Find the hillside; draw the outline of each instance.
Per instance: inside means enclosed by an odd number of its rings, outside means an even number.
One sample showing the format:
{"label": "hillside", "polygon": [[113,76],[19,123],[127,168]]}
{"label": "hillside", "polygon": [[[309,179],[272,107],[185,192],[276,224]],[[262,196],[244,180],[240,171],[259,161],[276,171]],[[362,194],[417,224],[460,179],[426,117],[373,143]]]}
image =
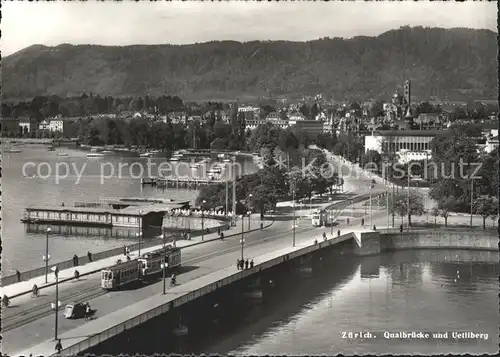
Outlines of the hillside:
{"label": "hillside", "polygon": [[375,37],[356,37],[351,39],[329,38],[306,42],[260,41],[243,43],[228,41],[186,45],[145,45],[123,46],[71,45],[65,44],[54,47],[34,45],[2,59],[3,98],[28,98],[37,95],[55,94],[61,96],[79,95],[83,92],[117,96],[174,94],[189,99],[240,99],[260,96],[293,97],[323,93],[338,99],[388,97],[407,77],[413,80],[413,94],[418,98],[427,99],[431,96],[450,99],[497,98],[497,34],[488,30],[423,28],[403,28],[392,30]]}

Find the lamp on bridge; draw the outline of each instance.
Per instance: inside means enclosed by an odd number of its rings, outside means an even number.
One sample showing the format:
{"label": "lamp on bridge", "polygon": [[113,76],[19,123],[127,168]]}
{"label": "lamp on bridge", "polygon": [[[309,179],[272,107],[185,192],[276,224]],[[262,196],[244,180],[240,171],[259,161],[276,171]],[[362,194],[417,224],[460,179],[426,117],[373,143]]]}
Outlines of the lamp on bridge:
{"label": "lamp on bridge", "polygon": [[43,259],[45,262],[45,283],[49,282],[48,281],[48,263],[50,259],[50,255],[48,252],[48,241],[49,233],[51,232],[51,228],[49,226],[46,230],[46,249],[44,257],[43,255]]}
{"label": "lamp on bridge", "polygon": [[56,280],[56,285],[55,283],[56,290],[55,299],[55,303],[52,303],[53,306],[52,306],[55,311],[55,339],[57,342],[58,338],[58,311],[61,304],[58,298],[58,276],[59,270],[57,266],[51,268],[51,269],[54,273]]}
{"label": "lamp on bridge", "polygon": [[202,227],[201,227],[202,232],[201,237],[202,237],[202,241],[204,241],[204,205],[206,204],[206,200],[203,200],[202,202],[201,209]]}
{"label": "lamp on bridge", "polygon": [[139,246],[138,251],[140,257],[141,249],[141,238],[143,233],[142,230],[142,215],[143,211],[141,210],[139,210],[139,231],[138,235],[139,241]]}
{"label": "lamp on bridge", "polygon": [[138,255],[140,258],[141,252],[141,241],[142,233],[141,231],[136,233],[136,237],[138,238]]}
{"label": "lamp on bridge", "polygon": [[[251,212],[252,214],[251,210],[249,209],[247,213],[248,213],[249,223],[248,227],[250,232],[251,226]],[[253,195],[250,193],[248,197],[249,207],[250,208],[250,205]]]}
{"label": "lamp on bridge", "polygon": [[244,214],[242,214],[241,217],[242,226],[241,235],[240,243],[241,245],[241,259],[243,262],[244,258],[244,242],[245,244],[244,235]]}
{"label": "lamp on bridge", "polygon": [[166,271],[168,267],[167,257],[164,251],[163,262],[161,265],[162,270],[163,274],[163,295],[167,294],[166,293]]}

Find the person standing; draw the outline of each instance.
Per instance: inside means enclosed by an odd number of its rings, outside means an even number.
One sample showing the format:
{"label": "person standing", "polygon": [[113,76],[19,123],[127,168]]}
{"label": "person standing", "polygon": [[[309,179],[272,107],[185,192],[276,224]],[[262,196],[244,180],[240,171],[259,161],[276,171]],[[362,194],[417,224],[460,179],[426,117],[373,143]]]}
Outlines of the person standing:
{"label": "person standing", "polygon": [[56,350],[58,354],[61,354],[62,348],[61,340],[59,338],[58,341],[55,346],[55,350]]}
{"label": "person standing", "polygon": [[92,254],[89,250],[87,254],[89,262],[92,262]]}
{"label": "person standing", "polygon": [[17,281],[20,282],[21,282],[21,274],[17,269],[16,271]]}
{"label": "person standing", "polygon": [[245,262],[245,270],[247,270],[249,266],[249,262],[248,258]]}
{"label": "person standing", "polygon": [[253,268],[254,264],[253,258],[250,262],[250,268]]}
{"label": "person standing", "polygon": [[240,261],[241,260],[237,259],[237,270],[240,270]]}

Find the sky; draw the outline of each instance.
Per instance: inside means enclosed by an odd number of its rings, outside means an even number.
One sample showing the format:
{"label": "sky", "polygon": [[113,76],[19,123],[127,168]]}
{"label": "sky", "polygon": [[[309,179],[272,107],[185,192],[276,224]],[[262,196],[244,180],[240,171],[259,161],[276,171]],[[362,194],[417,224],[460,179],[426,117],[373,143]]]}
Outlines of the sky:
{"label": "sky", "polygon": [[62,43],[112,45],[153,44],[185,44],[218,40],[234,40],[238,41],[271,40],[305,41],[326,37],[376,36],[388,30],[407,25],[450,28],[455,27],[482,28],[497,31],[496,2],[430,2],[426,1],[390,2],[285,2],[274,3],[262,2],[177,2],[117,2],[113,1],[99,2],[94,1],[82,2],[32,2],[22,1],[8,2],[2,1],[2,35],[0,46],[3,55],[8,55],[34,44],[54,46]]}

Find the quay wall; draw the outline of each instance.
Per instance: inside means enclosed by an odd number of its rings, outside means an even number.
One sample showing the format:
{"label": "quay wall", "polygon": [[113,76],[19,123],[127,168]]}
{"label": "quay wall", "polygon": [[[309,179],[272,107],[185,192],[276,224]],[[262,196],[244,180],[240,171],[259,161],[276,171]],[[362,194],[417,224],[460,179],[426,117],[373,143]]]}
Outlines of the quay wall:
{"label": "quay wall", "polygon": [[[290,261],[307,265],[323,259],[336,259],[336,257],[354,255],[378,258],[380,252],[402,249],[436,248],[498,250],[498,238],[480,231],[472,232],[443,230],[434,232],[418,231],[398,233],[360,232],[349,233],[302,247],[289,247],[264,255],[254,267],[244,271],[235,271],[234,267],[229,267],[186,283],[181,286],[172,288],[170,293],[176,297],[155,296],[138,303],[144,307],[133,309],[125,309],[89,323],[96,324],[94,333],[89,337],[76,338],[73,344],[64,349],[64,354],[74,355],[81,354],[106,341],[119,335],[123,332],[137,327],[152,319],[179,308],[199,298],[204,297],[220,289],[242,281],[248,278],[256,277],[272,268],[283,266]],[[377,274],[376,264],[365,267],[364,274],[368,276]],[[203,279],[204,285],[200,287],[199,279]],[[73,333],[81,336],[80,332],[75,329]],[[467,244],[464,239],[471,239]],[[138,315],[137,310],[144,311]]]}
{"label": "quay wall", "polygon": [[406,249],[422,249],[426,248],[459,249],[484,250],[499,251],[499,240],[498,236],[494,231],[449,229],[444,229],[440,230],[427,230],[380,234],[380,243],[381,251],[390,251]]}

